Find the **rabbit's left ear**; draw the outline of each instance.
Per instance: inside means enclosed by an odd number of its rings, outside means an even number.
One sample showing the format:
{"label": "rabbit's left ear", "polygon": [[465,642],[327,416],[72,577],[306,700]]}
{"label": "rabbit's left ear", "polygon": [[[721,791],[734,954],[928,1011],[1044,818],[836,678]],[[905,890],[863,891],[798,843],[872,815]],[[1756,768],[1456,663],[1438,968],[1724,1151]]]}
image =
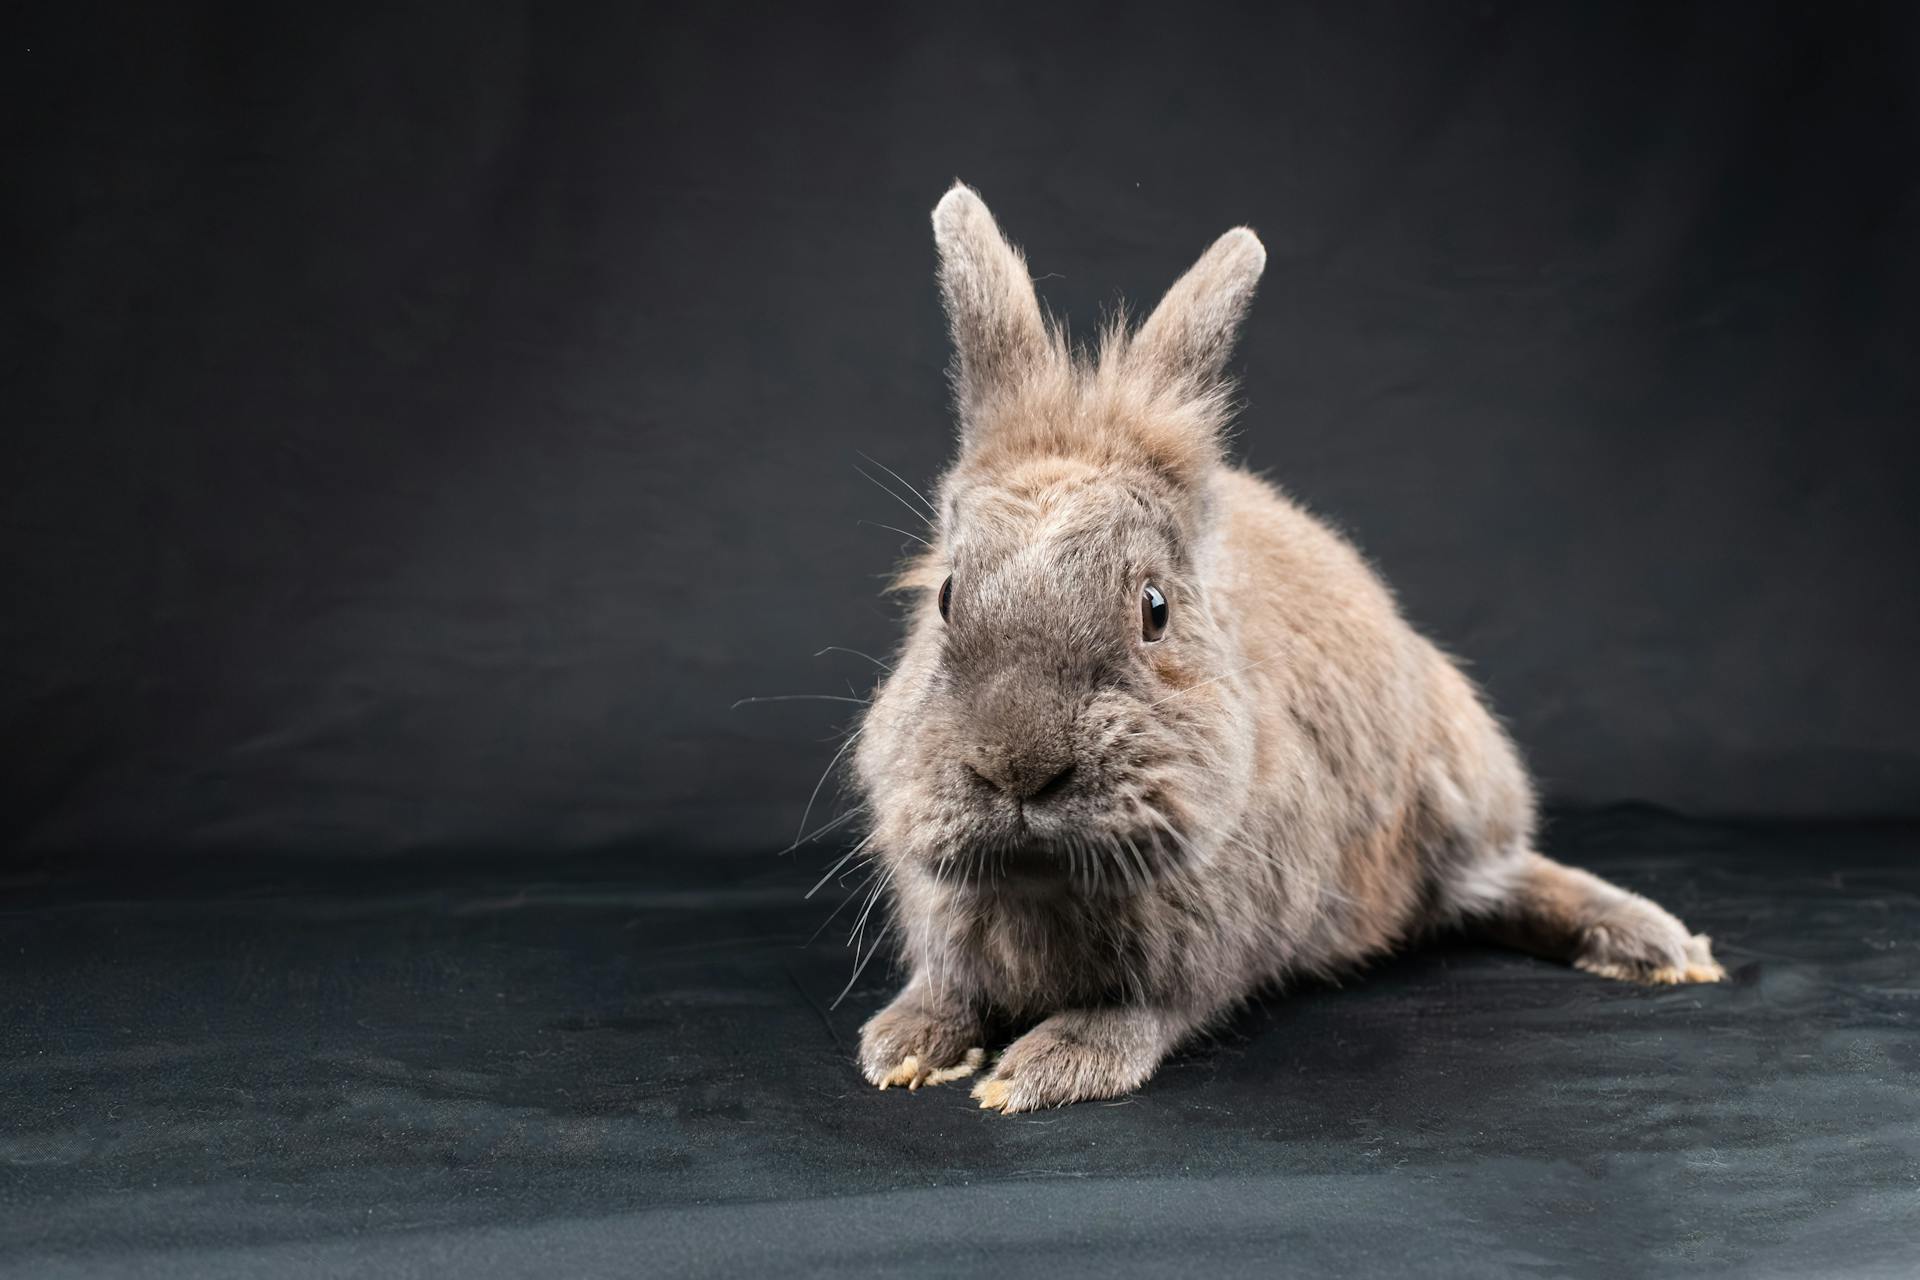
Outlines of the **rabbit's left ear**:
{"label": "rabbit's left ear", "polygon": [[988,208],[973,189],[956,182],[934,209],[932,219],[940,259],[939,280],[955,350],[954,385],[959,408],[963,416],[1000,391],[1017,386],[1021,376],[1049,358],[1050,343],[1033,284],[1021,253],[1005,240]]}
{"label": "rabbit's left ear", "polygon": [[1266,250],[1249,228],[1240,227],[1223,234],[1170,289],[1162,301],[1136,333],[1131,346],[1132,358],[1152,365],[1163,375],[1202,386],[1220,377],[1266,262]]}

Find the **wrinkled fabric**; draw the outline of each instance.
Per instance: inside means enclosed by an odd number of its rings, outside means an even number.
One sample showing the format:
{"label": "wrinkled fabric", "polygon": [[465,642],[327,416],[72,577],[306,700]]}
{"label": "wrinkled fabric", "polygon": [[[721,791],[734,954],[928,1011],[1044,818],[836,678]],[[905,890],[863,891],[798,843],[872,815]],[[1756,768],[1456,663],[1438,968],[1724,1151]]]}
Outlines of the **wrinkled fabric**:
{"label": "wrinkled fabric", "polygon": [[858,899],[808,941],[860,877],[802,898],[828,857],[816,851],[755,864],[648,853],[571,862],[504,856],[449,863],[195,865],[14,887],[1,920],[0,1275],[738,1274],[1325,1274],[1409,1275],[1910,1274],[1920,1214],[1920,1042],[1913,1025],[1920,969],[1920,830],[1909,826],[1701,827],[1615,816],[1556,823],[1553,852],[1651,894],[1713,937],[1730,981],[1711,987],[1637,989],[1462,941],[1417,947],[1343,983],[1265,997],[1125,1100],[1012,1119],[979,1111],[961,1086],[878,1092],[851,1065],[859,1023],[892,994],[880,961],[834,1006],[853,966],[844,942]]}

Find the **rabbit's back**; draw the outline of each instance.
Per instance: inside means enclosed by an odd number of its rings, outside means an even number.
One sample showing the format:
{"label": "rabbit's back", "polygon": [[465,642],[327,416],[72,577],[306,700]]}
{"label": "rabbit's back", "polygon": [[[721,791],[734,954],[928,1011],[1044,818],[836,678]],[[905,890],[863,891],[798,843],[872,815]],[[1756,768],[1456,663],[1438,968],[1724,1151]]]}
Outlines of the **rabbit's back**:
{"label": "rabbit's back", "polygon": [[1534,822],[1532,790],[1511,741],[1456,664],[1406,622],[1387,586],[1350,542],[1264,481],[1243,471],[1222,471],[1217,489],[1223,513],[1218,604],[1238,625],[1247,690],[1258,725],[1253,802],[1244,824],[1249,842],[1289,859],[1297,880],[1325,885],[1311,945],[1295,959],[1311,967],[1335,967],[1394,944],[1449,906],[1453,886],[1477,860],[1526,846]]}

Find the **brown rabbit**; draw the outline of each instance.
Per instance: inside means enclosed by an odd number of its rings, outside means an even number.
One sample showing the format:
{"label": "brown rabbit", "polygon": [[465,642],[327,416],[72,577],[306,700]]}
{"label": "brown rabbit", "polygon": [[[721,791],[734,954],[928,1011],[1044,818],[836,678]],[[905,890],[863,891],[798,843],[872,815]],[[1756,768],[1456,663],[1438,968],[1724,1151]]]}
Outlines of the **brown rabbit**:
{"label": "brown rabbit", "polygon": [[1602,976],[1654,984],[1720,980],[1708,943],[1655,903],[1534,852],[1535,798],[1514,746],[1455,665],[1402,619],[1390,593],[1351,546],[1260,479],[1227,465],[1221,443],[1230,402],[1223,367],[1266,260],[1261,242],[1244,227],[1219,238],[1136,331],[1112,325],[1093,354],[1076,354],[1044,319],[1025,265],[974,191],[956,183],[932,213],[953,346],[960,453],[935,493],[931,544],[900,580],[919,596],[901,655],[864,716],[855,761],[909,978],[898,998],[863,1027],[860,1066],[873,1084],[917,1086],[968,1076],[982,1064],[989,1017],[1031,1022],[973,1089],[982,1106],[1013,1113],[1122,1094],[1142,1085],[1176,1046],[1276,980],[1344,971],[1430,928],[1458,923]]}

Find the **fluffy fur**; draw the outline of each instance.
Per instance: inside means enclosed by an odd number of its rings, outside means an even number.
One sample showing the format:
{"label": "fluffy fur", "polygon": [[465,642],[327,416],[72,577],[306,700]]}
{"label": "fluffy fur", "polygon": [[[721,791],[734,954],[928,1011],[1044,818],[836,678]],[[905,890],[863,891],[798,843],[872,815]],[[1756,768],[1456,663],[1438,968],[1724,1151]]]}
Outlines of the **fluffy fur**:
{"label": "fluffy fur", "polygon": [[[1077,355],[1044,320],[1024,262],[974,191],[956,184],[932,214],[953,344],[960,455],[937,489],[931,545],[899,583],[917,597],[907,641],[861,725],[855,769],[873,816],[871,847],[885,863],[888,904],[910,976],[902,993],[863,1028],[860,1065],[873,1084],[919,1087],[972,1073],[997,1021],[1026,1027],[974,1089],[983,1106],[1014,1112],[1121,1094],[1143,1084],[1171,1050],[1260,989],[1295,974],[1338,974],[1434,926],[1461,924],[1605,976],[1653,983],[1718,979],[1708,943],[1654,903],[1533,852],[1534,796],[1514,747],[1461,672],[1402,619],[1389,592],[1348,544],[1261,480],[1226,465],[1220,444],[1230,402],[1222,370],[1266,258],[1246,228],[1221,236],[1135,332],[1115,324],[1091,355]],[[1163,639],[1143,633],[1141,593],[1151,582],[1171,610]],[[938,604],[950,575],[950,616]]]}

